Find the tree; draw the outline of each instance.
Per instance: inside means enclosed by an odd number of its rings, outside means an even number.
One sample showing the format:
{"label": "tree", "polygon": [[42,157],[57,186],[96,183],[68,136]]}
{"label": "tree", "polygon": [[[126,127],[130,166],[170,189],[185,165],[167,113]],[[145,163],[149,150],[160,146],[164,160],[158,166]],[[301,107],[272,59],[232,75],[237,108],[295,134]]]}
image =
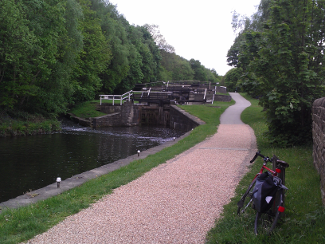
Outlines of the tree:
{"label": "tree", "polygon": [[194,72],[194,79],[197,80],[203,81],[207,81],[207,77],[205,71],[205,67],[202,65],[201,65],[200,61],[192,59],[190,60],[190,64]]}
{"label": "tree", "polygon": [[102,86],[102,81],[99,75],[105,71],[112,58],[108,42],[103,33],[101,27],[101,20],[96,16],[96,12],[91,9],[91,2],[88,0],[78,0],[82,8],[84,18],[79,23],[83,38],[83,48],[76,59],[77,65],[74,71],[73,79],[74,91],[74,97],[76,102],[88,101],[95,98],[95,96]]}
{"label": "tree", "polygon": [[174,53],[167,52],[163,50],[160,50],[162,58],[161,65],[164,69],[168,77],[164,78],[160,78],[160,80],[166,80],[164,81],[171,80],[193,80],[194,74],[194,72],[191,67],[189,61],[181,57]]}
{"label": "tree", "polygon": [[241,68],[232,68],[232,69],[228,71],[225,75],[224,80],[224,84],[227,88],[227,91],[233,91],[231,92],[238,91],[239,91],[238,86],[238,82],[240,79],[242,73],[240,69]]}
{"label": "tree", "polygon": [[156,44],[160,50],[164,50],[166,52],[171,53],[175,53],[175,51],[174,47],[167,43],[167,42],[163,36],[160,32],[159,27],[158,25],[153,25],[145,24],[144,26],[148,31],[151,35]]}
{"label": "tree", "polygon": [[22,101],[23,97],[34,94],[37,88],[35,85],[35,81],[37,74],[32,71],[29,64],[30,60],[29,57],[33,57],[34,50],[37,40],[34,34],[29,29],[23,4],[21,1],[7,0],[0,1],[0,74],[0,104],[1,108],[12,108]]}
{"label": "tree", "polygon": [[284,145],[292,145],[304,143],[311,140],[311,110],[313,101],[325,94],[322,85],[324,73],[323,61],[324,57],[324,49],[323,45],[324,39],[324,5],[323,1],[299,0],[289,0],[285,1],[273,0],[270,5],[268,21],[264,23],[264,28],[262,32],[250,32],[245,34],[245,44],[242,52],[239,56],[239,63],[243,69],[244,74],[243,81],[244,87],[247,91],[248,86],[261,95],[260,103],[266,110],[270,138],[276,143]]}
{"label": "tree", "polygon": [[[73,18],[79,18],[80,15],[76,14],[68,17],[72,24],[69,29],[72,33],[67,33],[68,27],[70,23],[66,25],[66,13],[71,5],[78,5],[72,0],[62,1],[56,0],[38,1],[34,0],[28,1],[16,1],[7,0],[1,1],[0,14],[1,18],[0,53],[0,69],[2,74],[0,88],[1,97],[0,100],[5,109],[18,109],[45,114],[65,112],[68,104],[67,98],[71,95],[72,90],[69,81],[69,75],[74,64],[73,57],[79,51],[79,47],[73,42],[70,36],[77,32],[73,32],[75,22]],[[80,41],[76,38],[75,43]]]}

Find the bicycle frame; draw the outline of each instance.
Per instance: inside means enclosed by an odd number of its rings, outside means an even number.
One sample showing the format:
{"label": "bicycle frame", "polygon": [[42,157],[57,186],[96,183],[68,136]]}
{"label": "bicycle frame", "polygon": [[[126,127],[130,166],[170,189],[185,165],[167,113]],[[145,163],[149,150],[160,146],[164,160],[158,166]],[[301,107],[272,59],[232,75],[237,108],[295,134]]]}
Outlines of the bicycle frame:
{"label": "bicycle frame", "polygon": [[259,173],[256,174],[252,181],[254,181],[258,176],[264,172],[264,170],[265,170],[269,171],[272,175],[273,176],[277,176],[278,172],[274,171],[266,166],[266,162],[264,162],[263,165],[260,170]]}

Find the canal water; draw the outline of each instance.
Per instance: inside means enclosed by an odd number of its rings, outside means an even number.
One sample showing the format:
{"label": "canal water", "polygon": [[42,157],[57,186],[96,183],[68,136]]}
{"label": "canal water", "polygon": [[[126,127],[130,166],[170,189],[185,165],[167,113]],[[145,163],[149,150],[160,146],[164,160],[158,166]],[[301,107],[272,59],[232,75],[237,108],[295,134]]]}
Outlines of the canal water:
{"label": "canal water", "polygon": [[95,129],[79,126],[67,120],[62,120],[62,132],[52,134],[21,137],[0,138],[0,203],[23,194],[31,190],[35,190],[54,183],[58,175],[63,180],[72,176],[130,156],[137,153],[137,150],[143,151],[171,140],[182,135],[186,132],[163,127],[148,127],[144,126],[128,127],[114,127]]}

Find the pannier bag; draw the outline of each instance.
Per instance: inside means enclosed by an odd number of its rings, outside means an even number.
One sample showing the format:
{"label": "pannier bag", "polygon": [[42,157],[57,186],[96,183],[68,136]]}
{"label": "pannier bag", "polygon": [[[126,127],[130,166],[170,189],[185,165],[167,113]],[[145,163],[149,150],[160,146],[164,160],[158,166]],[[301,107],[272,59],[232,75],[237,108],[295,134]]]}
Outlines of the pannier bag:
{"label": "pannier bag", "polygon": [[277,189],[277,187],[273,181],[273,177],[267,172],[265,172],[258,176],[256,180],[256,184],[253,191],[253,197],[254,209],[259,212],[264,213],[268,211],[271,207],[273,203]]}

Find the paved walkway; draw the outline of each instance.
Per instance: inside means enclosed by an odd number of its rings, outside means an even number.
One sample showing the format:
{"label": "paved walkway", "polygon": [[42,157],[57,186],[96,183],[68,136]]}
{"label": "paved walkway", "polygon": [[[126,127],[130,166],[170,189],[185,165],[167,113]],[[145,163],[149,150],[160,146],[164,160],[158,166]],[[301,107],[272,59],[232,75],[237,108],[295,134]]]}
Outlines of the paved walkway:
{"label": "paved walkway", "polygon": [[219,217],[223,210],[223,206],[229,202],[239,181],[245,172],[249,161],[256,151],[256,142],[254,134],[251,128],[240,121],[240,113],[250,104],[237,93],[230,93],[236,104],[227,109],[221,118],[221,123],[216,134],[185,152],[153,169],[138,179],[116,189],[112,193],[90,207],[68,218],[48,231],[32,239],[28,243],[142,243],[204,243],[206,234],[214,225],[214,221]]}

